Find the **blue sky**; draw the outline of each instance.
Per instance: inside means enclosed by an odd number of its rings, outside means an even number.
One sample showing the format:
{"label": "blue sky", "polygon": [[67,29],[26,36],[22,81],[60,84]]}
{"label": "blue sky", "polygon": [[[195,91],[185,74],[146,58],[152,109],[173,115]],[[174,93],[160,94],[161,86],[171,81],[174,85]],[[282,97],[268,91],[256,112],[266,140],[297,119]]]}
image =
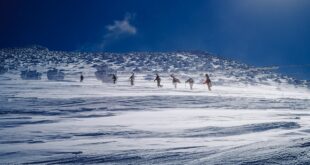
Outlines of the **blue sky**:
{"label": "blue sky", "polygon": [[[116,52],[139,51],[164,51],[187,50],[202,50],[207,51],[254,65],[259,66],[265,66],[278,65],[282,66],[293,65],[305,65],[310,64],[310,1],[306,0],[197,0],[193,1],[187,0],[91,0],[26,0],[0,0],[0,47],[16,47],[37,44],[45,46],[53,50],[110,51]],[[283,72],[305,79],[310,79],[310,67],[283,67]]]}

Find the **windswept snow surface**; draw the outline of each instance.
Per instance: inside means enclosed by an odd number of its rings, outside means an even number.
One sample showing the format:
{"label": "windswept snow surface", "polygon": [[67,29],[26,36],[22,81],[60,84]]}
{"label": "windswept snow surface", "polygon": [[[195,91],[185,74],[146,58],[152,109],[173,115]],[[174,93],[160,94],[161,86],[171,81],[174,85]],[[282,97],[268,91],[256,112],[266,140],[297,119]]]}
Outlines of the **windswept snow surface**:
{"label": "windswept snow surface", "polygon": [[[0,164],[230,164],[310,164],[310,93],[307,81],[300,81],[262,69],[248,66],[237,62],[216,57],[204,52],[138,53],[115,54],[111,53],[90,53],[56,52],[38,46],[29,48],[0,50],[2,71],[0,77]],[[118,74],[119,79],[117,84],[99,81],[94,72],[107,67]],[[65,74],[64,81],[47,80],[47,71],[58,68]],[[20,77],[23,70],[32,70],[42,74],[40,80],[25,80]],[[205,72],[209,73],[214,85],[211,92],[202,83]],[[163,88],[157,88],[153,79],[155,73],[161,73]],[[174,88],[169,77],[173,72],[181,81],[176,90]],[[190,76],[195,80],[194,90],[190,90],[183,82]],[[130,86],[129,77],[133,70],[136,74],[136,86]],[[82,71],[85,78],[83,83],[79,83],[79,76]]]}

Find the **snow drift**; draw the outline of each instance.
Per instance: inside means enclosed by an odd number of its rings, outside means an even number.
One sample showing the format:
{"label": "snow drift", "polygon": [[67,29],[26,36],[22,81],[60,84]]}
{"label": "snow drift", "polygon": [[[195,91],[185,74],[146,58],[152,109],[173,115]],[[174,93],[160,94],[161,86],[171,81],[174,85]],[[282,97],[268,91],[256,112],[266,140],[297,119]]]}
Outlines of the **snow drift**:
{"label": "snow drift", "polygon": [[[103,52],[94,53],[51,51],[39,45],[26,48],[4,49],[0,50],[0,90],[0,164],[308,164],[310,149],[310,93],[307,81],[301,81],[273,72],[267,68],[257,68],[235,61],[215,56],[205,52],[190,51],[186,52],[136,52],[119,54]],[[181,82],[176,90],[169,75],[173,74],[183,82],[191,76],[195,81],[194,89],[190,90],[187,85]],[[208,72],[213,83],[212,91],[208,91],[205,85],[201,83]],[[163,88],[157,88],[154,79],[155,73],[159,73],[162,78]],[[129,77],[133,71],[136,73],[135,86],[130,86]],[[111,74],[118,74],[118,84],[111,83]],[[79,82],[79,77],[82,72],[85,78],[83,82]]]}

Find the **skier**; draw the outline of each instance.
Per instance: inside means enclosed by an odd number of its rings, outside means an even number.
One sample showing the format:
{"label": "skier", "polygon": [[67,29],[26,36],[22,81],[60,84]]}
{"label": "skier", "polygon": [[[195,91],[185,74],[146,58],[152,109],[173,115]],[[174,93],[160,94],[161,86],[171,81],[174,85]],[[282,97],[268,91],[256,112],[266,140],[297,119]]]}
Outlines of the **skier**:
{"label": "skier", "polygon": [[189,83],[191,91],[193,88],[194,80],[191,78],[189,78],[189,79],[185,81],[185,83]]}
{"label": "skier", "polygon": [[84,78],[83,73],[81,73],[80,78],[80,82],[83,82]]}
{"label": "skier", "polygon": [[180,80],[178,79],[172,74],[173,75],[169,75],[172,77],[172,82],[175,88],[177,88],[177,83],[180,83]]}
{"label": "skier", "polygon": [[155,77],[154,81],[157,81],[157,87],[159,88],[163,86],[160,84],[161,80],[160,76],[157,74],[156,75],[156,79]]}
{"label": "skier", "polygon": [[116,84],[117,78],[118,77],[114,74],[112,75],[113,83]]}
{"label": "skier", "polygon": [[133,72],[129,79],[131,84],[132,87],[134,85],[135,75]]}
{"label": "skier", "polygon": [[211,91],[212,84],[208,74],[205,74],[206,79],[204,83],[202,84],[206,84],[208,87],[209,91]]}

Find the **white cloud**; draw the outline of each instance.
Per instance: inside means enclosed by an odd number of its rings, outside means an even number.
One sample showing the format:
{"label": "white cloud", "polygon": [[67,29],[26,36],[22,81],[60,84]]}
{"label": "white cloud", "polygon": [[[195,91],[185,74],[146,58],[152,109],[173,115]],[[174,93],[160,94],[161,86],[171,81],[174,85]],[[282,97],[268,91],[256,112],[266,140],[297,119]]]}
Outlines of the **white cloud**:
{"label": "white cloud", "polygon": [[105,36],[105,38],[114,37],[112,38],[117,38],[121,36],[122,35],[134,35],[138,32],[137,31],[136,27],[131,24],[130,22],[133,18],[133,16],[129,14],[126,14],[124,19],[120,21],[119,20],[115,20],[113,25],[107,25],[106,28],[108,31],[108,32]]}
{"label": "white cloud", "polygon": [[105,27],[107,31],[103,38],[102,42],[98,45],[99,49],[103,49],[106,48],[107,45],[123,37],[131,36],[136,34],[137,33],[137,29],[133,24],[132,26],[131,22],[134,18],[134,15],[129,13],[126,13],[124,19],[122,20],[115,20],[114,23]]}
{"label": "white cloud", "polygon": [[122,38],[130,36],[133,36],[137,34],[137,28],[131,23],[133,20],[135,16],[134,14],[126,13],[123,19],[124,20],[114,20],[113,24],[107,25],[105,27],[105,32],[103,36],[102,37],[101,41],[98,42],[94,44],[95,43],[91,43],[85,44],[79,49],[84,50],[104,50],[108,45],[113,43]]}

